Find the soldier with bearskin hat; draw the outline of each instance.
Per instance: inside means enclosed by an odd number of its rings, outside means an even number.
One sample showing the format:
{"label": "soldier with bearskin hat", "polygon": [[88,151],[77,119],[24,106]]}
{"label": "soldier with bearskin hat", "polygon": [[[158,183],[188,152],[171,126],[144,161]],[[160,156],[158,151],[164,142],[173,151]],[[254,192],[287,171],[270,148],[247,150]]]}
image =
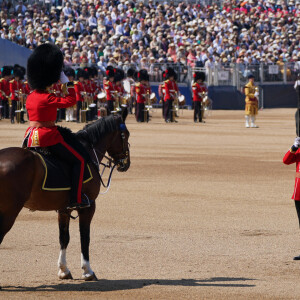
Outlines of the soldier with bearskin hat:
{"label": "soldier with bearskin hat", "polygon": [[197,72],[193,73],[194,81],[192,85],[193,96],[194,108],[194,122],[198,122],[197,121],[198,118],[199,122],[205,122],[202,120],[203,114],[203,97],[206,92],[207,94],[207,89],[204,83],[205,79],[205,73],[203,72]]}
{"label": "soldier with bearskin hat", "polygon": [[158,89],[158,94],[160,98],[160,99],[159,103],[162,104],[162,117],[164,118],[165,99],[165,86],[164,88],[165,81],[164,83],[165,77],[165,71],[163,71],[162,76],[163,79],[162,83],[159,84]]}
{"label": "soldier with bearskin hat", "polygon": [[129,83],[130,89],[131,90],[126,92],[130,94],[129,106],[128,104],[129,112],[131,114],[133,114],[133,110],[135,99],[135,82],[134,78],[135,76],[136,70],[132,68],[129,68],[127,71],[127,79]]}
{"label": "soldier with bearskin hat", "polygon": [[9,82],[11,78],[12,69],[14,69],[10,66],[3,66],[1,70],[1,73],[2,77],[0,80],[0,106],[2,106],[1,109],[1,118],[4,118],[8,119],[9,117],[9,105],[10,91]]}
{"label": "soldier with bearskin hat", "polygon": [[[10,114],[12,124],[15,123],[16,109],[21,110],[21,107],[23,104],[20,99],[24,93],[24,86],[22,81],[24,78],[24,72],[22,68],[18,65],[13,66],[13,73],[14,79],[12,79],[9,83],[11,102],[11,116]],[[20,123],[25,123],[24,117],[24,113],[23,111],[18,113],[22,114],[20,116]]]}
{"label": "soldier with bearskin hat", "polygon": [[149,116],[148,112],[145,120],[145,103],[150,94],[148,83],[149,81],[149,76],[147,70],[143,69],[137,73],[138,82],[139,81],[136,85],[136,103],[137,101],[136,108],[136,118],[137,122],[148,122],[149,120]]}
{"label": "soldier with bearskin hat", "polygon": [[75,72],[76,78],[77,81],[74,82],[74,86],[76,95],[76,119],[79,124],[80,120],[80,111],[82,110],[83,106],[85,91],[84,84],[84,80],[85,74],[84,76],[84,71],[82,68],[78,68]]}
{"label": "soldier with bearskin hat", "polygon": [[[69,163],[72,167],[71,188],[69,209],[77,209],[91,206],[86,195],[82,193],[82,188],[85,159],[83,155],[75,149],[81,149],[73,135],[55,124],[57,108],[65,108],[73,106],[76,102],[76,96],[73,82],[70,82],[63,72],[63,55],[59,48],[53,44],[47,43],[39,46],[35,49],[28,59],[27,68],[28,80],[33,92],[28,96],[26,105],[30,122],[30,126],[26,131],[24,143],[27,147],[47,147],[51,153],[60,159]],[[59,81],[65,85],[66,94],[64,98],[49,92],[51,85]],[[66,142],[66,138],[72,145]]]}
{"label": "soldier with bearskin hat", "polygon": [[108,114],[109,116],[114,109],[114,104],[116,92],[116,86],[114,80],[115,73],[116,69],[115,70],[112,66],[108,66],[106,70],[106,77],[103,82],[103,86],[106,94],[107,106],[107,116]]}
{"label": "soldier with bearskin hat", "polygon": [[122,110],[121,102],[121,100],[124,96],[125,98],[125,90],[123,85],[123,81],[125,78],[125,74],[123,70],[121,69],[116,69],[115,76],[115,82],[117,95],[119,103],[119,105],[121,108]]}
{"label": "soldier with bearskin hat", "polygon": [[165,122],[169,123],[170,122],[178,122],[174,119],[173,121],[173,116],[172,111],[173,103],[176,97],[178,97],[178,93],[179,91],[178,86],[176,82],[177,78],[177,75],[173,68],[170,67],[165,70],[165,75],[166,79],[164,83],[165,91],[165,113],[164,118],[165,116]]}
{"label": "soldier with bearskin hat", "polygon": [[[66,67],[64,70],[65,75],[68,77],[69,82],[74,82],[75,78],[75,71],[74,69],[70,67]],[[71,107],[66,108],[66,121],[69,122],[73,122],[74,120],[74,106],[69,106]],[[63,93],[64,94],[65,94],[66,91],[62,91]]]}

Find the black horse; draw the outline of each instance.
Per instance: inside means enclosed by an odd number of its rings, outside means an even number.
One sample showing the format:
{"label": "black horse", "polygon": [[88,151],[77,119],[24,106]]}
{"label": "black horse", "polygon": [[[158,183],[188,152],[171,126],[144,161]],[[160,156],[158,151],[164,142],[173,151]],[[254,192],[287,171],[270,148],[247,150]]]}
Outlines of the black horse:
{"label": "black horse", "polygon": [[[69,227],[70,215],[66,209],[69,202],[69,191],[59,191],[51,192],[42,190],[41,188],[44,177],[45,170],[39,155],[34,152],[27,149],[17,148],[5,148],[0,151],[0,244],[6,234],[12,227],[20,211],[24,207],[34,210],[47,211],[54,210],[58,211],[59,235],[61,249],[58,263],[59,269],[58,275],[60,279],[71,279],[72,275],[67,267],[66,260],[66,251],[69,241]],[[128,111],[124,111],[122,115],[111,116],[100,119],[91,124],[86,126],[75,135],[90,155],[92,163],[90,168],[93,176],[93,179],[83,185],[83,192],[88,196],[92,203],[90,208],[78,210],[81,242],[81,264],[83,271],[83,278],[86,280],[96,280],[96,276],[90,267],[89,260],[90,224],[95,211],[95,201],[100,192],[101,180],[99,172],[99,164],[107,152],[116,166],[118,171],[122,172],[127,171],[130,165],[129,142],[128,144],[129,132],[125,125],[125,121]]]}

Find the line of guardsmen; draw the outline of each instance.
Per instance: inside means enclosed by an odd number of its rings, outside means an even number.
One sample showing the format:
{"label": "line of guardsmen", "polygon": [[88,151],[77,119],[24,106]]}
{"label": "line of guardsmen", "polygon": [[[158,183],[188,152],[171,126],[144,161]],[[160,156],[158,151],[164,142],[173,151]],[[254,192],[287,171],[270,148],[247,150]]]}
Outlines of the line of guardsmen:
{"label": "line of guardsmen", "polygon": [[[147,70],[143,69],[137,72],[133,69],[128,70],[126,76],[123,70],[110,66],[107,67],[102,89],[99,79],[97,67],[93,67],[79,68],[75,70],[70,67],[63,68],[66,76],[68,76],[70,81],[74,81],[77,102],[76,106],[66,109],[60,109],[57,114],[57,121],[59,122],[64,119],[68,122],[76,121],[79,122],[87,122],[112,113],[120,113],[126,106],[131,115],[135,107],[135,115],[137,122],[149,122],[150,118],[149,112],[157,100],[155,93],[152,93]],[[1,70],[2,77],[0,81],[0,114],[1,118],[11,118],[11,123],[15,123],[15,117],[18,123],[24,123],[25,105],[27,95],[31,92],[27,81],[24,81],[25,70],[26,69],[16,64],[14,67],[4,66]],[[177,82],[177,75],[173,68],[167,68],[163,74],[164,81],[159,86],[160,103],[162,103],[162,111],[163,117],[166,123],[177,122],[176,117],[178,117],[178,108],[186,103],[184,96],[180,94]],[[207,89],[204,83],[206,75],[202,72],[195,72],[192,86],[194,110],[194,122],[203,122],[204,101],[207,97]],[[64,96],[62,86],[59,82],[51,86],[50,91],[54,93],[58,96]]]}

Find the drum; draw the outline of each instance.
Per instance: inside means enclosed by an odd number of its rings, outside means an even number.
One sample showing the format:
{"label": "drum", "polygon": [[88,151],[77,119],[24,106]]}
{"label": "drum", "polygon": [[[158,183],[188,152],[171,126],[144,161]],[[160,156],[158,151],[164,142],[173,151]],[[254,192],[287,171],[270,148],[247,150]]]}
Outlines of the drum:
{"label": "drum", "polygon": [[179,106],[184,106],[185,104],[185,96],[184,95],[180,95],[178,98]]}
{"label": "drum", "polygon": [[153,104],[155,104],[157,101],[156,95],[154,92],[150,94],[150,102]]}
{"label": "drum", "polygon": [[105,102],[106,100],[106,93],[104,92],[100,92],[97,96],[97,97],[100,102]]}

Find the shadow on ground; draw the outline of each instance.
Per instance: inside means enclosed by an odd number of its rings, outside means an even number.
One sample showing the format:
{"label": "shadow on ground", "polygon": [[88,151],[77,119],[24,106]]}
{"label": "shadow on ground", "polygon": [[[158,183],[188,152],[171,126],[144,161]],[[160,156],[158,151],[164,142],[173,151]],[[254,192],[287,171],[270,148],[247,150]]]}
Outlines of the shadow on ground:
{"label": "shadow on ground", "polygon": [[56,291],[60,292],[67,291],[114,291],[135,289],[139,289],[149,285],[172,286],[178,286],[201,287],[201,286],[208,287],[210,286],[215,287],[255,287],[255,284],[246,284],[245,281],[252,281],[257,279],[245,278],[219,277],[215,277],[208,279],[180,279],[176,280],[160,279],[138,279],[116,280],[105,280],[105,279],[89,282],[85,282],[78,280],[67,280],[58,284],[48,285],[42,285],[34,287],[18,286],[2,286],[2,292],[13,292],[50,291]]}

